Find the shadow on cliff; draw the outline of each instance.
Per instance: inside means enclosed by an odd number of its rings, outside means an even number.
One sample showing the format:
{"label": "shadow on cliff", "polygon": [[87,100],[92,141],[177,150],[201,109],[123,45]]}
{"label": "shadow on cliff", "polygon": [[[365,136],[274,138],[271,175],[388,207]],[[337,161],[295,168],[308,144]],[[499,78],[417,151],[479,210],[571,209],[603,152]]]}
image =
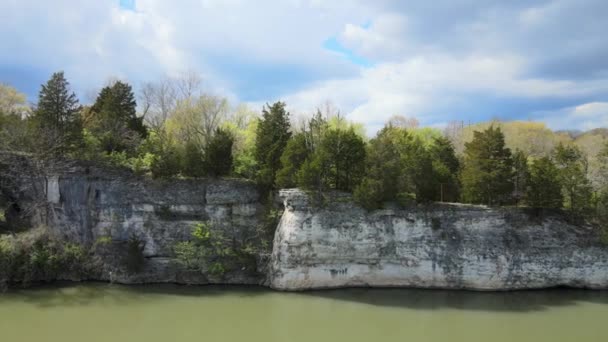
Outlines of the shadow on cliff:
{"label": "shadow on cliff", "polygon": [[344,289],[301,292],[300,295],[304,296],[319,297],[334,300],[356,302],[370,305],[421,310],[430,310],[451,309],[469,311],[507,312],[524,312],[541,311],[556,307],[571,306],[584,302],[602,304],[608,304],[608,291],[581,290],[560,288],[553,289],[504,292],[482,292],[447,290],[405,289],[381,289],[362,288],[358,289]]}
{"label": "shadow on cliff", "polygon": [[69,283],[58,283],[20,290],[11,290],[6,293],[0,293],[0,304],[18,301],[34,305],[40,308],[67,307],[105,304],[110,305],[129,305],[135,303],[149,301],[168,296],[196,298],[230,296],[248,297],[266,294],[270,291],[262,287],[250,286],[220,286],[216,285],[192,286],[164,284],[142,285],[120,285],[105,283],[86,283],[82,284]]}

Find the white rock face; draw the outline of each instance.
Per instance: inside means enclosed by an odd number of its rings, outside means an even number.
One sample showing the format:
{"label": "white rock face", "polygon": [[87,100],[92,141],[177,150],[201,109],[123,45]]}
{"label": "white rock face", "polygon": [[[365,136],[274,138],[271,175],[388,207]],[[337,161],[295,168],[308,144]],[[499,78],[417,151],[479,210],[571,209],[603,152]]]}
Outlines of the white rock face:
{"label": "white rock face", "polygon": [[608,288],[608,249],[600,244],[596,233],[592,228],[575,226],[567,223],[559,214],[546,215],[542,218],[521,209],[492,209],[480,206],[443,205],[405,210],[381,210],[369,213],[353,204],[347,195],[334,196],[324,201],[323,207],[315,207],[303,192],[296,190],[285,190],[281,192],[286,208],[276,233],[269,275],[270,286],[276,289],[293,290],[362,286],[385,287],[460,288],[483,290],[500,290],[538,288],[561,286],[592,288]]}

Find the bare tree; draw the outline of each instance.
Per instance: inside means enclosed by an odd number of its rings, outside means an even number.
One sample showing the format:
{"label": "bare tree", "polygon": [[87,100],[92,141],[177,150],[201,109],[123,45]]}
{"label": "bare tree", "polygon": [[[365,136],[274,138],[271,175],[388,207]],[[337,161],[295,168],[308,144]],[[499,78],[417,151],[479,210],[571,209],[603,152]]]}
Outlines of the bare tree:
{"label": "bare tree", "polygon": [[187,71],[182,73],[179,77],[174,80],[179,94],[177,95],[182,99],[190,98],[199,95],[201,88],[202,83],[202,79],[199,74],[192,70]]}
{"label": "bare tree", "polygon": [[194,142],[201,147],[205,145],[213,135],[215,131],[228,116],[229,110],[229,105],[227,100],[221,97],[210,95],[202,95],[196,98],[188,98],[178,102],[176,109],[172,118],[172,131],[180,140]]}
{"label": "bare tree", "polygon": [[173,110],[174,110],[178,100],[178,88],[174,79],[166,77],[155,83],[146,83],[142,86],[139,97],[142,110],[142,116],[147,124],[151,126],[154,130],[160,128],[168,118]]}
{"label": "bare tree", "polygon": [[387,120],[387,124],[396,127],[404,128],[409,129],[414,129],[419,127],[419,122],[417,119],[413,117],[409,118],[401,115],[394,115]]}

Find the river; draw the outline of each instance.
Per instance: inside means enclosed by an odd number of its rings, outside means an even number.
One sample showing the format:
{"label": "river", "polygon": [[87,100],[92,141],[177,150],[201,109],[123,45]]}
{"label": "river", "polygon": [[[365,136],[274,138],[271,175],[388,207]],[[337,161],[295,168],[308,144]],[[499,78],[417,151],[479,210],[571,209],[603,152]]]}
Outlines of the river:
{"label": "river", "polygon": [[261,288],[224,287],[142,286],[131,287],[105,284],[83,284],[39,288],[0,294],[0,340],[9,342],[95,342],[99,341],[126,342],[233,341],[261,342],[388,341],[426,341],[559,342],[608,342],[608,292],[565,290],[489,293],[454,291],[391,289],[356,289],[292,293],[275,292]]}

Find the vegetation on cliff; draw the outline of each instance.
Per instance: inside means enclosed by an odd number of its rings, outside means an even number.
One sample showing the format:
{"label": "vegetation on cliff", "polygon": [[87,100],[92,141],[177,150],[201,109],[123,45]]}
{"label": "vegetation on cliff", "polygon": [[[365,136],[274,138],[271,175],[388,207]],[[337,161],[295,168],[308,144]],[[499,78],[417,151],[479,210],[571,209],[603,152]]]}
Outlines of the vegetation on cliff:
{"label": "vegetation on cliff", "polygon": [[[7,85],[0,85],[0,150],[26,152],[38,160],[59,159],[80,159],[128,168],[137,173],[157,178],[240,177],[255,180],[263,190],[270,191],[286,187],[299,187],[316,192],[335,190],[351,192],[359,203],[369,209],[381,208],[386,202],[396,202],[404,205],[437,201],[497,205],[516,205],[542,209],[565,209],[574,218],[584,218],[600,226],[608,226],[608,130],[598,129],[583,133],[550,131],[542,122],[494,122],[465,125],[461,122],[450,122],[443,132],[432,128],[421,128],[415,119],[395,116],[371,139],[367,138],[361,125],[349,121],[329,104],[308,118],[292,117],[283,101],[265,105],[260,116],[245,106],[231,107],[226,99],[200,91],[200,80],[191,75],[178,79],[166,79],[143,86],[137,101],[131,85],[122,81],[115,81],[102,88],[93,104],[81,106],[63,72],[57,72],[41,88],[36,105],[28,106],[24,95]],[[193,266],[191,259],[223,253],[213,247],[212,239],[201,239],[194,235],[193,240],[176,246],[176,253],[185,266]],[[6,273],[21,269],[19,279],[33,279],[40,274],[33,263],[13,261],[14,243],[3,237],[3,266]],[[24,253],[39,249],[58,256],[48,260],[65,260],[70,255],[48,238],[24,247]],[[6,229],[8,219],[18,213],[11,197],[0,193],[0,229]],[[268,218],[273,215],[272,205],[268,205]],[[235,258],[242,249],[234,248]],[[133,249],[141,249],[139,245],[133,244]]]}

